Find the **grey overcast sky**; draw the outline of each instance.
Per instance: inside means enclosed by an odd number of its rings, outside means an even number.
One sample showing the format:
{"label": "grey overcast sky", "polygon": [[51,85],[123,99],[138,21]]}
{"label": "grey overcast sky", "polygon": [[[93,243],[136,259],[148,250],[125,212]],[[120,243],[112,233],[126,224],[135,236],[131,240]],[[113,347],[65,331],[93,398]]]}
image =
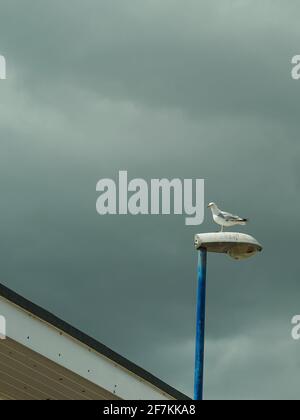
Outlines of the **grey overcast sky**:
{"label": "grey overcast sky", "polygon": [[0,52],[7,60],[7,80],[0,83],[0,281],[79,328],[190,396],[193,389],[196,264],[193,237],[195,233],[216,230],[208,212],[202,227],[185,227],[184,217],[120,216],[99,217],[95,210],[97,181],[101,178],[116,178],[120,169],[128,170],[130,178],[206,178],[206,201],[217,201],[221,207],[251,218],[251,224],[242,231],[253,234],[265,247],[263,254],[249,261],[236,263],[223,256],[209,256],[207,319],[206,399],[300,399],[300,343],[291,340],[291,317],[300,313],[299,248],[300,181],[299,162],[300,153],[299,130],[300,83],[291,79],[291,58],[300,52],[300,2],[295,0],[87,0],[0,0]]}

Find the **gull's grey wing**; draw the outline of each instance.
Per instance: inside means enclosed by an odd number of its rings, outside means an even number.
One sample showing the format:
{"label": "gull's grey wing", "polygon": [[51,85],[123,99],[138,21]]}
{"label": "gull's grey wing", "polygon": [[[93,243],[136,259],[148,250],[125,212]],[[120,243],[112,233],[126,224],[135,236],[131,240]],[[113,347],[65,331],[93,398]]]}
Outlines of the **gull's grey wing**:
{"label": "gull's grey wing", "polygon": [[240,217],[236,215],[230,214],[231,213],[221,211],[219,214],[219,217],[223,218],[226,221],[238,221],[242,220],[241,217]]}

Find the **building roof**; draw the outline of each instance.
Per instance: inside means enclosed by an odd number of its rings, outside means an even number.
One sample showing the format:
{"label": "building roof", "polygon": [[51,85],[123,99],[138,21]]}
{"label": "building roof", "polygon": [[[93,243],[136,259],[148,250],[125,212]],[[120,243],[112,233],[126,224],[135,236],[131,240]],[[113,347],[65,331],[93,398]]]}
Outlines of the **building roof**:
{"label": "building roof", "polygon": [[188,400],[188,397],[94,339],[4,286],[0,284],[0,315],[6,319],[6,340],[0,340],[0,399],[87,399],[168,400]]}

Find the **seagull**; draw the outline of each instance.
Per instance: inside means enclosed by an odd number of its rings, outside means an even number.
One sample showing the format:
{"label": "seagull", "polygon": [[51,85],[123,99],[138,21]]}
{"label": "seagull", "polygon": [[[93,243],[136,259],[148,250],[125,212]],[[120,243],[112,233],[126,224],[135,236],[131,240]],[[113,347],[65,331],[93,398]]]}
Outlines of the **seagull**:
{"label": "seagull", "polygon": [[248,219],[242,218],[238,216],[220,210],[216,204],[212,202],[207,207],[211,209],[215,223],[220,225],[222,227],[220,232],[224,232],[224,227],[229,227],[237,225],[246,225],[248,221]]}

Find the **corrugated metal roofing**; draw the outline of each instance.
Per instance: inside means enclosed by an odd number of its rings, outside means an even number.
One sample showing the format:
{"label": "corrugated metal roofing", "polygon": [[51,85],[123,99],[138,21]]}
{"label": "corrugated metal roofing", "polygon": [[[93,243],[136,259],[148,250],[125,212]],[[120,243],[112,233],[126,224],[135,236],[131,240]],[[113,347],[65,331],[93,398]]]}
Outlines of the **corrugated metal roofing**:
{"label": "corrugated metal roofing", "polygon": [[8,338],[0,341],[0,399],[37,400],[113,400],[119,399],[114,395],[99,387],[57,364]]}

